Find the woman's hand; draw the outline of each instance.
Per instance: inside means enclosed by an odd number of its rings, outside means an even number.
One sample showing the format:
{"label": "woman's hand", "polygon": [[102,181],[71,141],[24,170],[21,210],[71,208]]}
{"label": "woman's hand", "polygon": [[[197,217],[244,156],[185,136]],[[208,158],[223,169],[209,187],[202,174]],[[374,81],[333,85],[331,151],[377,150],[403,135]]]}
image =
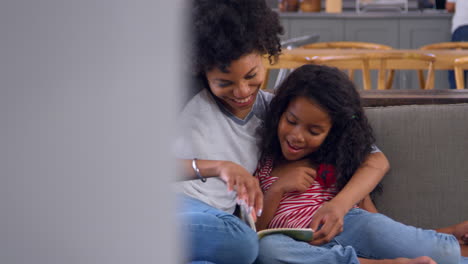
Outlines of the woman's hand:
{"label": "woman's hand", "polygon": [[[314,237],[310,244],[315,245],[321,245],[329,242],[337,235],[343,231],[344,217],[347,212],[348,211],[335,204],[331,201],[324,204],[314,215],[309,227],[316,231],[314,234]],[[318,229],[321,224],[320,231]]]}
{"label": "woman's hand", "polygon": [[258,179],[251,174],[243,167],[233,162],[227,161],[223,161],[219,167],[218,172],[219,177],[226,182],[228,191],[237,191],[237,198],[239,203],[245,203],[250,210],[254,210],[255,213],[253,215],[255,221],[257,217],[254,217],[260,213],[263,207],[263,194],[260,188]]}
{"label": "woman's hand", "polygon": [[315,180],[316,174],[316,170],[311,167],[307,160],[301,160],[293,162],[288,162],[287,164],[278,166],[273,169],[271,176],[279,178],[272,184],[271,188],[274,188],[284,193],[291,192],[304,192],[312,185]]}

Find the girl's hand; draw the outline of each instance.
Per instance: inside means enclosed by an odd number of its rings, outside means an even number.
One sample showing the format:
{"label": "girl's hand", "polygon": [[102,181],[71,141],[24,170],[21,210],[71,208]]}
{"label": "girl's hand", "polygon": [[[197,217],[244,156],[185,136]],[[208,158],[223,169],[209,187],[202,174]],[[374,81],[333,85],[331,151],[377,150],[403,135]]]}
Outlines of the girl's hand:
{"label": "girl's hand", "polygon": [[[324,204],[314,215],[309,227],[316,231],[314,234],[314,237],[310,244],[315,245],[321,245],[329,242],[337,235],[343,231],[344,217],[347,211],[331,201]],[[320,231],[318,229],[321,224]]]}
{"label": "girl's hand", "polygon": [[284,165],[280,165],[274,168],[272,172],[271,176],[278,177],[278,180],[272,184],[271,188],[275,188],[280,191],[284,193],[297,191],[298,192],[304,192],[314,183],[316,175],[316,170],[312,168],[309,164],[307,160],[299,160],[301,161],[289,162]]}
{"label": "girl's hand", "polygon": [[237,198],[240,204],[241,203],[245,202],[249,209],[256,213],[251,215],[253,216],[255,221],[257,217],[254,217],[260,213],[263,207],[263,194],[260,188],[259,184],[258,179],[251,174],[243,167],[233,162],[227,161],[223,161],[219,169],[218,174],[221,179],[225,181],[227,185],[228,191],[237,191]]}

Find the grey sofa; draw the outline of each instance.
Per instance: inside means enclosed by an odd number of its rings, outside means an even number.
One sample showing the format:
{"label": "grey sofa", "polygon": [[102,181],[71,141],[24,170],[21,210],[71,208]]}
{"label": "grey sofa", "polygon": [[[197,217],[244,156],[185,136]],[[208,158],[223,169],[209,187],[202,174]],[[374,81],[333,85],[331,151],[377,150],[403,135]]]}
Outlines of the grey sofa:
{"label": "grey sofa", "polygon": [[468,104],[444,104],[440,105],[408,105],[377,107],[366,107],[366,112],[373,128],[377,139],[377,146],[385,153],[391,164],[390,172],[383,179],[383,193],[375,198],[376,205],[380,212],[389,216],[403,223],[425,228],[434,228],[446,226],[468,219]]}

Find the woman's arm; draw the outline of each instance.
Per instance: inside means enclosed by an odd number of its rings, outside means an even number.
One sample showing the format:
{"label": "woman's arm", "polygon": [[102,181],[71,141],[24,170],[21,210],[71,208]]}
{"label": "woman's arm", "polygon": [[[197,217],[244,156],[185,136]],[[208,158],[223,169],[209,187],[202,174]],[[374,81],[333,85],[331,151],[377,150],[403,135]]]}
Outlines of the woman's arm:
{"label": "woman's arm", "polygon": [[358,205],[359,207],[360,208],[372,213],[378,213],[378,211],[370,196],[371,195],[367,195],[362,201],[360,201]]}
{"label": "woman's arm", "polygon": [[322,225],[321,229],[314,235],[314,239],[310,244],[320,245],[330,241],[339,233],[342,231],[344,215],[356,204],[371,192],[377,185],[388,171],[390,167],[388,160],[382,152],[377,152],[369,155],[362,165],[358,168],[344,188],[329,202],[325,204],[317,211],[309,226],[316,231],[320,225]]}
{"label": "woman's arm", "polygon": [[267,192],[264,193],[264,204],[263,211],[260,217],[258,217],[256,224],[257,231],[259,231],[267,228],[269,223],[273,218],[275,214],[281,200],[284,194],[284,192],[279,188],[275,187],[274,183]]}
{"label": "woman's arm", "polygon": [[356,204],[367,196],[377,185],[383,178],[390,168],[390,164],[385,156],[382,152],[377,152],[369,155],[362,165],[358,168],[349,181],[345,186],[332,201],[337,205],[342,206],[347,212]]}
{"label": "woman's arm", "polygon": [[[263,207],[263,195],[259,186],[258,180],[243,167],[231,161],[205,160],[196,160],[196,165],[198,168],[201,176],[205,178],[216,177],[220,177],[227,185],[227,191],[237,191],[237,198],[246,202],[250,209],[257,213],[253,215],[253,218],[261,212]],[[187,179],[192,180],[198,178],[192,165],[193,160],[179,160],[182,164],[183,172]]]}
{"label": "woman's arm", "polygon": [[[196,164],[199,170],[201,175],[205,178],[215,177],[219,176],[219,169],[225,161],[211,160],[196,160]],[[184,160],[179,160],[182,164],[184,179],[189,180],[199,179],[198,178],[196,174],[192,166],[192,164],[193,160]]]}

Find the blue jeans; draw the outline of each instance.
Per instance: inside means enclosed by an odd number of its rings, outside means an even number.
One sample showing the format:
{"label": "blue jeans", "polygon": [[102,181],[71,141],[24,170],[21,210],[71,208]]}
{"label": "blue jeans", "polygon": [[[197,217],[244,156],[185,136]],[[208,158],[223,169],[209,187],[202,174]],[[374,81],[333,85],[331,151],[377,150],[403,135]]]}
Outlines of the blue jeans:
{"label": "blue jeans", "polygon": [[[452,36],[452,42],[468,41],[468,25],[458,27],[453,33]],[[448,72],[448,76],[450,87],[451,89],[455,89],[456,85],[454,71],[450,71]],[[467,78],[468,71],[464,71],[465,81]]]}
{"label": "blue jeans", "polygon": [[374,214],[357,208],[352,210],[344,217],[344,231],[337,236],[330,242],[321,246],[313,246],[305,242],[300,242],[283,235],[271,235],[260,239],[260,250],[257,263],[310,263],[333,264],[359,264],[358,257],[370,259],[392,259],[400,257],[413,258],[421,256],[429,256],[439,263],[449,264],[468,263],[468,258],[462,258],[460,254],[460,247],[456,238],[451,235],[438,233],[432,230],[425,230],[402,224],[391,219],[381,214]]}
{"label": "blue jeans", "polygon": [[214,263],[218,264],[231,263],[235,264],[242,263],[248,264],[253,263],[258,254],[258,238],[256,233],[248,226],[237,217],[231,214],[224,212],[196,199],[183,195],[180,197],[181,203],[181,209],[178,211],[177,215],[182,225],[183,240],[189,248],[188,251],[188,256],[192,263]]}

